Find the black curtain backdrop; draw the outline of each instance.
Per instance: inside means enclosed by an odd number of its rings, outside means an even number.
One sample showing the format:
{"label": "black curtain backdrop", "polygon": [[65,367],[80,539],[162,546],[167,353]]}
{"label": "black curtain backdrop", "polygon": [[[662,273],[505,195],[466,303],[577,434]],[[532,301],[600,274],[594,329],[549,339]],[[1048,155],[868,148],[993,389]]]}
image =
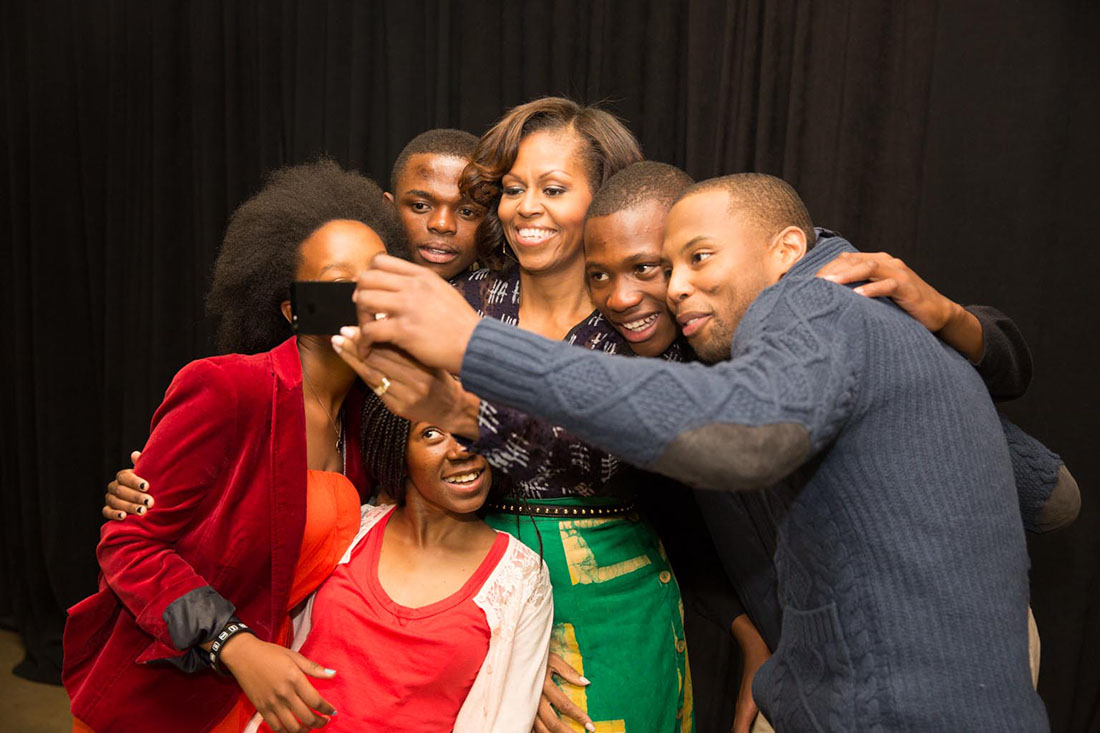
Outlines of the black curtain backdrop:
{"label": "black curtain backdrop", "polygon": [[994,304],[1018,320],[1034,351],[1037,375],[1027,397],[1006,407],[1012,417],[1062,455],[1081,483],[1085,503],[1075,527],[1031,541],[1033,604],[1043,638],[1042,692],[1056,731],[1100,731],[1100,507],[1094,499],[1100,463],[1090,444],[1098,429],[1095,273],[1094,232],[1100,197],[1098,5],[1083,1],[723,1],[361,2],[270,0],[200,2],[38,0],[3,3],[2,17],[2,211],[3,415],[0,616],[20,630],[30,650],[20,672],[43,679],[55,677],[64,609],[93,590],[102,487],[147,435],[149,419],[173,373],[191,359],[212,353],[212,331],[202,308],[213,262],[229,213],[260,185],[267,170],[325,153],[384,182],[396,153],[416,132],[451,125],[479,134],[507,107],[547,93],[604,102],[636,132],[648,157],[680,165],[697,178],[749,169],[781,175],[802,193],[816,222],[839,230],[864,249],[892,251],[955,300]]}

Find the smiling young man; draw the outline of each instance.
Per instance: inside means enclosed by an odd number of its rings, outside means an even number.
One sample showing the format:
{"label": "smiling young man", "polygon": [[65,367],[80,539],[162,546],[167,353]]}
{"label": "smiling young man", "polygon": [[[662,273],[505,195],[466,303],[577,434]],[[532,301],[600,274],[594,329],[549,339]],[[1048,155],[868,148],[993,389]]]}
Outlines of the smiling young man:
{"label": "smiling young man", "polygon": [[420,134],[411,140],[398,155],[391,172],[390,189],[384,196],[395,205],[408,238],[412,260],[430,269],[448,280],[469,269],[476,260],[476,231],[485,214],[485,209],[461,194],[458,186],[459,178],[477,144],[477,137],[464,131],[452,129],[433,129]]}
{"label": "smiling young man", "polygon": [[1008,447],[987,390],[970,363],[897,308],[814,276],[822,266],[853,248],[842,238],[816,234],[800,198],[782,181],[759,173],[710,180],[689,188],[669,213],[663,248],[670,308],[697,354],[711,364],[679,364],[656,359],[625,359],[571,348],[475,315],[451,289],[407,263],[380,256],[360,280],[357,299],[365,344],[390,341],[429,365],[460,373],[467,390],[551,421],[631,462],[700,487],[721,491],[757,489],[783,483],[795,497],[778,536],[776,555],[784,627],[778,650],[756,675],[753,698],[779,730],[1047,730],[1046,713],[1030,682],[1027,648],[1027,556]]}
{"label": "smiling young man", "polygon": [[693,181],[686,173],[671,165],[653,161],[642,161],[631,165],[615,174],[595,195],[588,210],[584,233],[586,278],[593,303],[624,338],[638,356],[662,356],[676,341],[680,332],[666,304],[667,280],[662,263],[662,243],[665,221],[673,202]]}
{"label": "smiling young man", "polygon": [[[685,622],[695,693],[695,715],[699,730],[749,731],[757,711],[751,696],[751,679],[779,641],[780,615],[775,598],[775,575],[770,556],[776,532],[771,492],[723,493],[702,491],[684,494],[684,487],[661,476],[648,474],[635,480],[647,489],[639,492],[639,502],[659,532],[684,596]],[[662,242],[665,220],[674,201],[694,181],[674,165],[642,160],[616,173],[598,190],[589,207],[584,231],[586,279],[593,304],[625,339],[634,355],[680,361],[694,361],[694,355],[682,336],[666,304],[667,279],[662,262]],[[728,648],[731,633],[741,652],[740,675]],[[719,529],[713,543],[708,526]],[[717,554],[715,544],[721,540],[724,552]]]}

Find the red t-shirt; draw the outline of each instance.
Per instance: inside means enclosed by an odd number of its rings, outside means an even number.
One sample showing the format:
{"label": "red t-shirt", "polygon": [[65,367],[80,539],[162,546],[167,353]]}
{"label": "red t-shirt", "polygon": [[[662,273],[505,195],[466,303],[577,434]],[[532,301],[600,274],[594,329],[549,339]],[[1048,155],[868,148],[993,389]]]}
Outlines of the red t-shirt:
{"label": "red t-shirt", "polygon": [[378,561],[383,535],[392,512],[380,520],[353,551],[348,563],[339,566],[318,591],[312,614],[312,628],[301,652],[308,658],[338,672],[332,680],[310,679],[316,690],[338,710],[325,731],[406,731],[416,733],[450,730],[488,652],[490,630],[483,612],[472,600],[507,549],[508,537],[501,532],[483,561],[461,589],[445,599],[416,609],[399,605],[388,596],[378,581]]}

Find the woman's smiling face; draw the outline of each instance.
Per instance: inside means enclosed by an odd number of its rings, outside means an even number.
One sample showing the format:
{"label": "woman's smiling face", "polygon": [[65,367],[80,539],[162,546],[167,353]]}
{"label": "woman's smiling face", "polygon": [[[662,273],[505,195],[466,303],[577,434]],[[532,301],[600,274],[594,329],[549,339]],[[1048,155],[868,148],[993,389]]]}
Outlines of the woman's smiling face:
{"label": "woman's smiling face", "polygon": [[525,137],[520,144],[515,162],[501,180],[502,193],[498,207],[498,214],[506,238],[522,268],[531,272],[551,271],[583,258],[583,233],[585,216],[593,195],[584,161],[584,141],[568,128],[533,132]]}
{"label": "woman's smiling face", "polygon": [[426,502],[446,511],[458,514],[474,513],[484,503],[491,485],[491,472],[485,458],[469,452],[448,433],[428,423],[414,421],[410,427],[406,455],[407,465],[406,502],[410,493],[414,491]]}

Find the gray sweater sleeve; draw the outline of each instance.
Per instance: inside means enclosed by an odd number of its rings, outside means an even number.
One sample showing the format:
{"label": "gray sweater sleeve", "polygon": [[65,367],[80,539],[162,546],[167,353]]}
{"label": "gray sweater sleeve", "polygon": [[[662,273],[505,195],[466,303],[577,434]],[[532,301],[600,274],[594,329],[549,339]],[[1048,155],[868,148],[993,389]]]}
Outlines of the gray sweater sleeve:
{"label": "gray sweater sleeve", "polygon": [[731,360],[710,366],[612,356],[578,349],[485,318],[477,325],[461,366],[464,386],[482,398],[503,403],[562,426],[587,441],[644,468],[654,470],[697,487],[721,490],[751,490],[770,486],[792,472],[834,438],[852,410],[863,349],[858,335],[862,321],[847,288],[811,278],[783,282],[763,292],[746,315],[734,341]]}
{"label": "gray sweater sleeve", "polygon": [[1022,519],[1026,530],[1035,533],[1042,533],[1065,527],[1076,519],[1080,508],[1080,493],[1076,482],[1058,455],[1007,419],[1004,415],[999,415],[1009,449]]}

